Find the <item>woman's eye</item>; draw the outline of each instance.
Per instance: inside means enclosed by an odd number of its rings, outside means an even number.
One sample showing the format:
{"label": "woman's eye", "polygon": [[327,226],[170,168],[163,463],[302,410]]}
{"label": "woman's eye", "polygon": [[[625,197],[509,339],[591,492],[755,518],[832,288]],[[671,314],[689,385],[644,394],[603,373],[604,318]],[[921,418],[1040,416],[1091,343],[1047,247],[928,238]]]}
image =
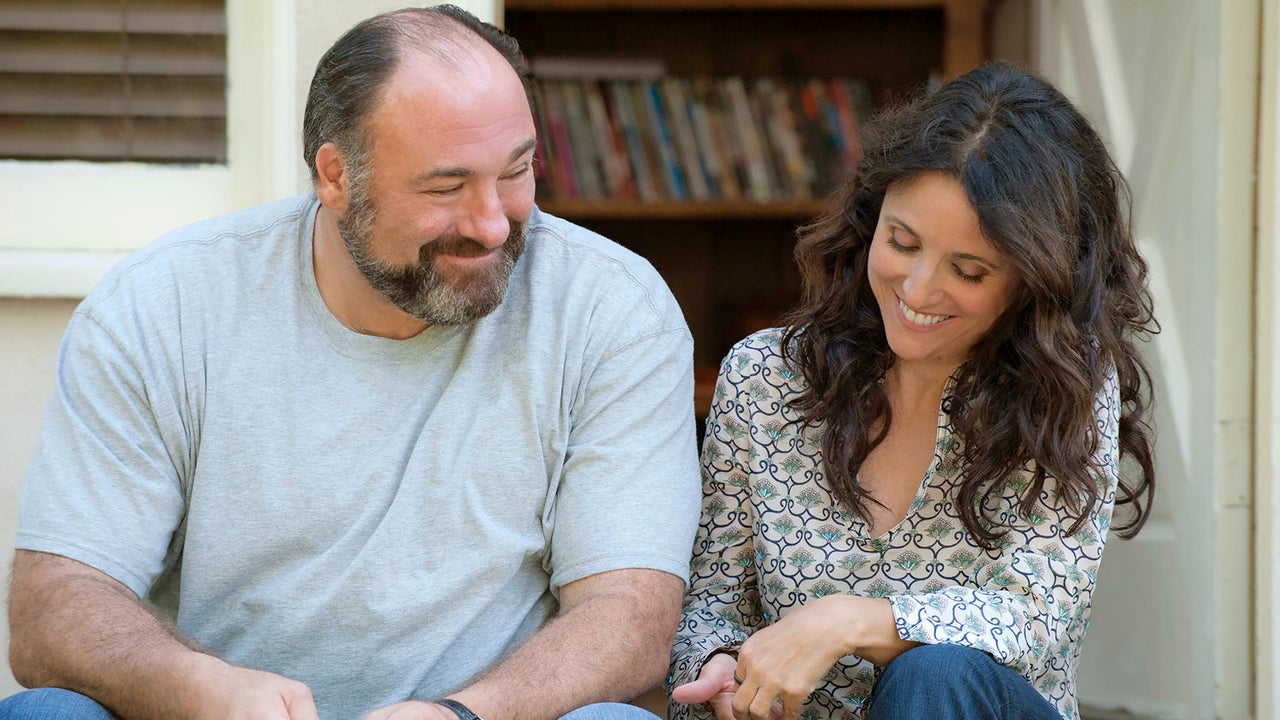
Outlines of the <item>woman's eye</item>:
{"label": "woman's eye", "polygon": [[900,252],[909,252],[915,250],[916,248],[902,244],[897,240],[896,233],[891,231],[887,236],[887,241],[891,248]]}
{"label": "woman's eye", "polygon": [[957,265],[953,265],[953,269],[958,278],[966,282],[975,283],[980,283],[986,276],[985,272],[972,273],[967,273]]}

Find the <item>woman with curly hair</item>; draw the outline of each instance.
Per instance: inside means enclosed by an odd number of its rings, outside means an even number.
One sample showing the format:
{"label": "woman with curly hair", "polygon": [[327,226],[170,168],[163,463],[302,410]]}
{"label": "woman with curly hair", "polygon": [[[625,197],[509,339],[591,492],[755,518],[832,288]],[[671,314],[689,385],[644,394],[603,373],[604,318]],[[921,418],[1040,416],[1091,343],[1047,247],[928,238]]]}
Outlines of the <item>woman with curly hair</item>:
{"label": "woman with curly hair", "polygon": [[[1047,81],[1008,65],[992,65],[975,70],[871,122],[858,171],[825,215],[801,230],[796,252],[806,290],[785,328],[756,333],[737,344],[722,364],[703,449],[704,505],[685,610],[672,656],[672,717],[713,714],[720,720],[860,718],[1076,718],[1076,668],[1107,530],[1131,538],[1147,519],[1155,483],[1149,426],[1150,378],[1134,341],[1156,330],[1143,261],[1132,238],[1128,186],[1088,121]],[[1119,476],[1122,456],[1133,478]]]}

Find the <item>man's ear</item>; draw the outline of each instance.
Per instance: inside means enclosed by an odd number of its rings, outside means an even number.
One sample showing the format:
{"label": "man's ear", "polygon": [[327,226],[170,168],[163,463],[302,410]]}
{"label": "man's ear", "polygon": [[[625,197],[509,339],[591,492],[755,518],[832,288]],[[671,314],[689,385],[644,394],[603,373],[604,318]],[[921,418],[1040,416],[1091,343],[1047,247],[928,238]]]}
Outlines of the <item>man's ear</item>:
{"label": "man's ear", "polygon": [[328,141],[319,148],[316,155],[317,183],[317,196],[325,208],[339,215],[343,214],[347,208],[349,196],[349,176],[346,165],[336,144]]}

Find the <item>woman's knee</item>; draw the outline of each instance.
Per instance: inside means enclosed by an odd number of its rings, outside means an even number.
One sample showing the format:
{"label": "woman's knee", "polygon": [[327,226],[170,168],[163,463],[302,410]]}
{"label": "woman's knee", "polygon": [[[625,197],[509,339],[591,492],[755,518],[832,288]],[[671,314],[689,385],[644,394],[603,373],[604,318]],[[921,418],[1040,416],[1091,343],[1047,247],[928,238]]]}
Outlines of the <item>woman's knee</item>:
{"label": "woman's knee", "polygon": [[38,688],[22,692],[0,701],[0,717],[9,720],[114,720],[114,716],[101,705],[87,696],[60,688]]}
{"label": "woman's knee", "polygon": [[994,681],[993,672],[998,672],[1000,667],[989,655],[975,649],[954,645],[924,645],[908,650],[890,662],[876,682],[869,703],[868,717],[872,720],[924,717],[942,718],[953,717],[1000,717],[1001,696],[1000,683]]}
{"label": "woman's knee", "polygon": [[966,646],[947,644],[917,646],[903,653],[889,663],[882,674],[880,682],[890,677],[897,677],[912,683],[940,680],[974,678],[995,667],[996,663],[987,653]]}

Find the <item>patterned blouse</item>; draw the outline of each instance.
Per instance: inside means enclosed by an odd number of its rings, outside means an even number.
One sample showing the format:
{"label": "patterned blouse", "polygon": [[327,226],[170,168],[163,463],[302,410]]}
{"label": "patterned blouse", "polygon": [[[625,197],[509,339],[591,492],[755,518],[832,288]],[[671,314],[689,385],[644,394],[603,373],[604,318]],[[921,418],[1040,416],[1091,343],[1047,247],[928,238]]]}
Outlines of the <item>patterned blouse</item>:
{"label": "patterned blouse", "polygon": [[[820,454],[821,430],[794,424],[797,415],[785,406],[802,389],[802,380],[781,360],[779,330],[765,330],[741,341],[722,362],[702,452],[704,504],[691,567],[691,584],[673,653],[670,687],[694,680],[705,658],[715,649],[742,644],[750,634],[812,600],[837,592],[890,599],[900,638],[921,643],[950,643],[980,649],[1021,674],[1069,720],[1078,716],[1075,694],[1076,664],[1090,612],[1090,601],[1115,498],[1119,397],[1114,374],[1105,384],[1096,401],[1099,465],[1104,468],[1098,510],[1071,535],[1072,515],[1054,496],[1052,478],[1047,481],[1039,509],[1026,518],[1016,517],[1017,492],[1026,482],[1012,481],[997,516],[1015,524],[993,551],[981,548],[967,534],[957,511],[960,445],[945,409],[939,413],[935,455],[905,519],[880,537],[870,538],[864,523],[838,506],[823,476]],[[821,681],[802,709],[800,720],[859,719],[881,668],[852,654],[841,659]],[[671,704],[672,720],[711,717],[705,708]]]}

